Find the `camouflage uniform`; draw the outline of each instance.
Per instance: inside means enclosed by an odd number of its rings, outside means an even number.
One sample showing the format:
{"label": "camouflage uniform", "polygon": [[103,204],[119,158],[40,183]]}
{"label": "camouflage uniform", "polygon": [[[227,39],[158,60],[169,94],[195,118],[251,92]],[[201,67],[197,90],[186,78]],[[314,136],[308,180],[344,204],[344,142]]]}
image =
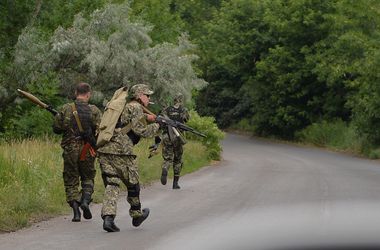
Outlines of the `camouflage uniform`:
{"label": "camouflage uniform", "polygon": [[[80,202],[84,193],[92,194],[94,189],[95,168],[94,163],[95,158],[88,152],[86,154],[86,158],[82,161],[79,160],[82,149],[85,143],[81,137],[76,121],[73,114],[72,103],[69,103],[64,105],[59,113],[55,117],[53,127],[53,131],[58,134],[63,134],[61,145],[63,149],[63,155],[64,165],[63,176],[66,194],[66,199],[69,204],[74,201]],[[75,104],[83,129],[90,132],[94,137],[100,123],[101,115],[101,111],[95,106],[76,99]],[[78,190],[80,183],[81,185],[82,191]]]}
{"label": "camouflage uniform", "polygon": [[[163,171],[167,173],[171,165],[173,165],[174,178],[178,181],[182,168],[183,164],[182,160],[183,150],[183,144],[179,137],[169,138],[168,130],[164,128],[162,136],[162,156],[164,160],[162,167]],[[188,121],[190,117],[187,109],[182,106],[183,98],[182,94],[177,94],[174,100],[175,104],[166,108],[162,111],[162,115],[166,115],[171,119],[184,123]]]}
{"label": "camouflage uniform", "polygon": [[[157,132],[160,126],[156,123],[147,125],[146,116],[143,112],[142,105],[136,101],[131,101],[125,105],[111,140],[103,146],[98,149],[99,157],[99,161],[105,186],[105,192],[103,200],[103,205],[101,213],[103,219],[107,216],[116,216],[117,202],[121,183],[125,184],[128,190],[128,195],[127,200],[130,205],[129,215],[133,218],[137,218],[142,216],[141,205],[139,196],[140,190],[138,168],[136,161],[136,156],[133,151],[133,146],[137,144],[141,137],[153,137]],[[153,92],[149,90],[147,94],[152,94]]]}

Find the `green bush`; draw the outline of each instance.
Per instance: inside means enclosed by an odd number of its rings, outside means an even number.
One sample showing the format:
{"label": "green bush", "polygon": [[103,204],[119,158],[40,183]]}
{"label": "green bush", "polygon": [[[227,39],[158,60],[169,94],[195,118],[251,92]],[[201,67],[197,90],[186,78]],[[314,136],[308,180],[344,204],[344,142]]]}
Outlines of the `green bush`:
{"label": "green bush", "polygon": [[[16,99],[15,104],[10,107],[6,110],[7,115],[7,119],[4,119],[6,124],[3,124],[4,130],[1,137],[16,139],[31,137],[40,137],[47,134],[52,135],[53,134],[52,130],[53,116],[48,111],[41,108],[25,98],[21,97]],[[44,102],[56,108],[66,100],[59,96],[59,84],[55,73],[47,73],[36,78],[36,80],[25,86],[24,90],[31,93]]]}
{"label": "green bush", "polygon": [[202,133],[206,135],[205,138],[195,135],[189,132],[186,133],[186,138],[197,140],[202,142],[202,144],[206,146],[209,158],[215,160],[219,160],[221,155],[222,148],[220,142],[224,137],[224,133],[218,128],[213,117],[202,117],[195,111],[193,110],[189,112],[191,117],[187,125]]}
{"label": "green bush", "polygon": [[255,128],[248,118],[242,118],[238,123],[234,124],[232,124],[230,128],[232,129],[236,129],[236,130],[249,132],[254,133],[255,130],[253,129]]}
{"label": "green bush", "polygon": [[342,150],[345,150],[357,153],[361,153],[363,143],[360,139],[354,127],[341,120],[336,120],[331,122],[325,121],[312,124],[296,134],[298,140],[307,143],[311,143],[315,145],[320,146]]}

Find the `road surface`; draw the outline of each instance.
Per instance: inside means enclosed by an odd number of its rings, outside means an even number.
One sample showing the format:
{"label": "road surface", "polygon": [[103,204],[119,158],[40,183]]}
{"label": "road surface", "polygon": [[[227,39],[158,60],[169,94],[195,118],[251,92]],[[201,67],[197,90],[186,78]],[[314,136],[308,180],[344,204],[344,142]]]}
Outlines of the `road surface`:
{"label": "road surface", "polygon": [[36,224],[29,228],[8,234],[0,234],[0,249],[137,249],[297,249],[305,249],[310,246],[350,246],[359,248],[380,246],[380,165],[378,161],[373,161],[313,148],[307,148],[284,144],[280,144],[228,133],[223,143],[223,160],[214,166],[209,166],[181,178],[180,183],[182,190],[172,190],[170,180],[165,187],[158,182],[141,190],[142,205],[151,209],[150,217],[138,228],[132,227],[125,196],[119,201],[118,214],[115,221],[122,231],[115,233],[103,232],[100,214],[100,205],[92,205],[94,220],[71,223],[71,215],[59,217]]}

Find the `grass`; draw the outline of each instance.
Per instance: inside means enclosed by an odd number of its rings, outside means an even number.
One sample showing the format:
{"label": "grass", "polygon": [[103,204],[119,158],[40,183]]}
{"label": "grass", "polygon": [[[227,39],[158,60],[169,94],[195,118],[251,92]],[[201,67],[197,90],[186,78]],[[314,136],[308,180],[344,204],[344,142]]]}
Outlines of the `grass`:
{"label": "grass", "polygon": [[[66,203],[62,174],[63,169],[62,152],[58,142],[53,142],[47,139],[32,139],[19,142],[1,143],[0,146],[0,232],[14,231],[27,226],[34,222],[44,220],[55,216],[69,213],[70,209]],[[148,146],[152,143],[151,140],[143,140],[135,148],[135,152],[138,156],[138,163],[139,167],[140,181],[143,185],[147,185],[153,181],[159,179],[161,171],[162,158],[160,153],[152,158],[148,159]],[[185,146],[183,174],[192,172],[208,164],[209,162],[207,150],[200,142],[190,141]],[[97,165],[97,173],[95,183],[94,202],[101,202],[104,190],[99,167]]]}
{"label": "grass", "polygon": [[323,121],[319,123],[314,123],[298,133],[297,134],[297,138],[302,142],[308,144],[313,144],[320,147],[323,147],[335,150],[347,152],[359,155],[362,153],[362,141],[355,131],[354,127],[340,120],[335,120],[337,121],[329,122]]}

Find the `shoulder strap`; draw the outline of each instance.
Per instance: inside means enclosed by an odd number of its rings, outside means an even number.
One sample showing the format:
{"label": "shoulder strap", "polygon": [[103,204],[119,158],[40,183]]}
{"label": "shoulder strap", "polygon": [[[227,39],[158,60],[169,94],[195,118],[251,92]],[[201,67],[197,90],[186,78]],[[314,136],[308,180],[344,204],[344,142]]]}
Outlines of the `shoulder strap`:
{"label": "shoulder strap", "polygon": [[71,105],[73,113],[72,111],[72,113],[74,116],[80,132],[83,133],[84,131],[81,123],[79,117],[76,107],[75,103],[72,103]]}

